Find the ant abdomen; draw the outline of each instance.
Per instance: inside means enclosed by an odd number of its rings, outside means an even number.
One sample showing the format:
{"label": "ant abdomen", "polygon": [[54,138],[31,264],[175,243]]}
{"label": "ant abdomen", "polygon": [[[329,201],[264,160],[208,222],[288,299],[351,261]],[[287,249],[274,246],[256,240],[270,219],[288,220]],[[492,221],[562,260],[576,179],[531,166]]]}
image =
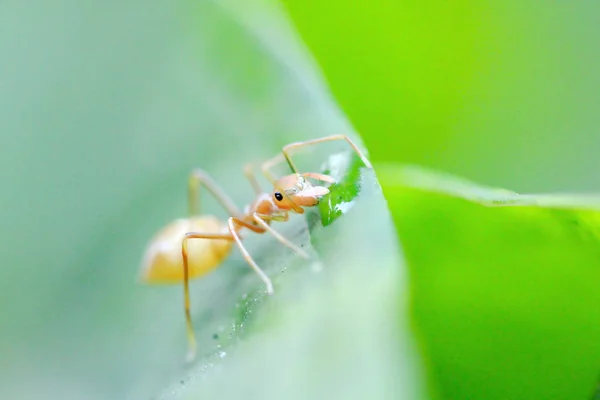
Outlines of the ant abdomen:
{"label": "ant abdomen", "polygon": [[[200,232],[216,234],[228,234],[227,225],[215,216],[209,215],[204,215],[196,217],[177,219],[169,224],[156,234],[147,246],[141,269],[141,279],[148,283],[181,283],[184,279],[183,273],[182,242],[188,232]],[[233,244],[232,240],[222,239],[224,240],[197,240],[189,241],[187,250],[189,259],[189,280],[206,274],[216,268],[229,253]]]}

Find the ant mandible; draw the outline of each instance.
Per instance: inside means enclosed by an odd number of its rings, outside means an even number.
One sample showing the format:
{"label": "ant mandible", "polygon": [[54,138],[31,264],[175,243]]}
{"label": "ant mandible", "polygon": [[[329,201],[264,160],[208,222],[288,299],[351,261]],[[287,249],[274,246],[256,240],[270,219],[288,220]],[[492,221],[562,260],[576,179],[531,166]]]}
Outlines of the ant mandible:
{"label": "ant mandible", "polygon": [[[371,164],[354,143],[346,135],[335,135],[286,145],[280,154],[262,164],[262,171],[274,187],[271,194],[263,192],[250,167],[246,166],[244,173],[256,193],[256,199],[241,212],[213,179],[205,171],[198,169],[193,170],[189,177],[188,186],[189,217],[175,220],[162,229],[150,242],[146,250],[141,267],[141,279],[148,284],[184,282],[184,305],[189,348],[188,361],[194,360],[196,350],[196,343],[190,311],[189,280],[205,275],[219,266],[230,253],[234,241],[247,262],[263,281],[266,286],[266,291],[270,296],[274,291],[271,280],[253,259],[243,244],[241,232],[244,228],[259,234],[269,232],[281,243],[305,258],[309,258],[306,253],[276,231],[269,225],[273,221],[286,222],[289,217],[289,212],[304,214],[304,207],[316,206],[321,198],[330,192],[326,187],[312,184],[309,179],[326,183],[335,183],[334,179],[327,175],[316,173],[299,173],[290,156],[291,150],[328,141],[345,140],[359,156],[367,168],[372,168]],[[199,208],[199,189],[202,184],[218,201],[230,216],[226,223],[211,215],[201,215]],[[287,161],[294,173],[276,180],[270,169],[283,160]]]}

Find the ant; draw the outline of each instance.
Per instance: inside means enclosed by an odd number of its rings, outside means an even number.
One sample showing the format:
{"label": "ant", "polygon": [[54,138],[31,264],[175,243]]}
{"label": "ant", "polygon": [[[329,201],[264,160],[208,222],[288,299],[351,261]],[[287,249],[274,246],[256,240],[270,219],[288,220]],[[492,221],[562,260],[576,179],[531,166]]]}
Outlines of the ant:
{"label": "ant", "polygon": [[[188,183],[189,217],[175,220],[162,229],[149,243],[144,256],[141,269],[141,279],[146,283],[180,283],[183,279],[184,289],[184,303],[187,333],[189,347],[188,360],[193,361],[196,351],[196,343],[190,311],[189,280],[205,275],[218,267],[230,253],[234,242],[238,247],[246,261],[266,285],[266,292],[270,295],[274,293],[273,285],[270,279],[256,263],[243,245],[241,232],[244,228],[259,234],[269,232],[280,242],[304,258],[309,258],[306,253],[276,231],[269,225],[274,221],[284,222],[289,220],[289,212],[304,214],[304,207],[316,206],[321,198],[330,192],[326,187],[312,184],[309,179],[326,183],[335,183],[335,179],[327,175],[316,173],[299,173],[290,156],[290,150],[329,141],[345,140],[359,156],[367,168],[372,168],[371,164],[354,143],[346,135],[335,135],[286,145],[280,154],[262,164],[262,171],[274,187],[272,193],[263,192],[249,164],[244,169],[244,173],[256,193],[255,200],[241,212],[213,179],[203,170],[195,169],[191,172]],[[204,186],[218,201],[230,216],[225,223],[212,215],[201,215],[199,207],[199,186]],[[284,159],[295,173],[276,179],[269,170]]]}

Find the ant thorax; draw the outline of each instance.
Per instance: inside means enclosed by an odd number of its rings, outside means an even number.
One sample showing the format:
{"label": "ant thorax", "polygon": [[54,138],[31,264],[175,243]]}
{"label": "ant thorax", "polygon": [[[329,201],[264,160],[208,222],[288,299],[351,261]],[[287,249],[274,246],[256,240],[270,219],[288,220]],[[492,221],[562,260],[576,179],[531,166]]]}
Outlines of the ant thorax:
{"label": "ant thorax", "polygon": [[280,210],[277,206],[273,201],[271,195],[267,193],[263,193],[258,195],[252,203],[248,205],[244,208],[244,215],[251,215],[256,212],[256,213],[264,215],[270,215]]}

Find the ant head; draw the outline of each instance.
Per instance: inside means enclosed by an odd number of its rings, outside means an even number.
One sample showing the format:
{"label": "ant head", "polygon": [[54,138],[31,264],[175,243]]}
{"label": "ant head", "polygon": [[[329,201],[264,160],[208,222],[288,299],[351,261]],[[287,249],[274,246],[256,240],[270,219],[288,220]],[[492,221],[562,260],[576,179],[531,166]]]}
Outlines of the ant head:
{"label": "ant head", "polygon": [[275,183],[275,187],[272,194],[274,203],[282,210],[292,210],[298,213],[304,213],[303,207],[307,207],[316,206],[319,202],[320,198],[329,193],[328,188],[321,186],[314,186],[309,182],[301,174],[295,174],[282,177]]}

